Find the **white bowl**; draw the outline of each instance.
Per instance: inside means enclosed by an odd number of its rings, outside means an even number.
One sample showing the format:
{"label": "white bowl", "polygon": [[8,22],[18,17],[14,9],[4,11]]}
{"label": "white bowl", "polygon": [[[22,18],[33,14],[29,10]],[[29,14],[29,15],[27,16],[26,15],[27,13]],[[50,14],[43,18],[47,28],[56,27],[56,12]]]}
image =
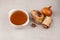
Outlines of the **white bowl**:
{"label": "white bowl", "polygon": [[[29,17],[28,13],[24,10],[20,9],[13,9],[9,11],[9,21],[12,26],[17,27],[26,26],[29,22]],[[11,22],[10,19],[10,18],[13,13],[13,12],[17,11],[18,10],[25,12],[25,13],[27,16],[27,20],[24,24],[20,25],[16,25]]]}

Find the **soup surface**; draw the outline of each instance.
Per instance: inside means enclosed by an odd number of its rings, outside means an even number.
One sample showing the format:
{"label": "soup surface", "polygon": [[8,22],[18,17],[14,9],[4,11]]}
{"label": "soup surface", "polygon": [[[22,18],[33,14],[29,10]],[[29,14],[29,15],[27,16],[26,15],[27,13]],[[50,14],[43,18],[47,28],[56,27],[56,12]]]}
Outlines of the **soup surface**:
{"label": "soup surface", "polygon": [[25,12],[18,10],[14,12],[13,13],[10,18],[10,20],[13,24],[18,25],[24,24],[27,20],[27,14],[26,16]]}

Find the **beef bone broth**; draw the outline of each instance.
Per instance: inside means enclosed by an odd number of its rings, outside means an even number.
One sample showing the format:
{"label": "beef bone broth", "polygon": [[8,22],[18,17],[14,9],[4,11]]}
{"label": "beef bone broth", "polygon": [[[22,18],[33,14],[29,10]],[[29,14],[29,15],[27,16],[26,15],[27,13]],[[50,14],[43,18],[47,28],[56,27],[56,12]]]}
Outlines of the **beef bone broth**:
{"label": "beef bone broth", "polygon": [[25,12],[19,10],[14,12],[13,13],[10,18],[10,20],[13,24],[18,25],[24,24],[27,20],[27,14],[26,16]]}

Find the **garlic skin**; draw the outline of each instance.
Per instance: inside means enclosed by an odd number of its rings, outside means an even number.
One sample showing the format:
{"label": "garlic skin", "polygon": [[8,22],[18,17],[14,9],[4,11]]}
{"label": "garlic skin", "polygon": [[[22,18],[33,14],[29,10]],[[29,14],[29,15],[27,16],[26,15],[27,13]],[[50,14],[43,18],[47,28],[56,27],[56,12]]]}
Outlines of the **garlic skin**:
{"label": "garlic skin", "polygon": [[32,17],[36,23],[41,24],[44,18],[44,15],[39,12],[41,11],[36,10],[32,10],[31,13]]}
{"label": "garlic skin", "polygon": [[42,13],[46,16],[51,16],[52,14],[52,10],[50,5],[49,7],[45,7],[42,9]]}

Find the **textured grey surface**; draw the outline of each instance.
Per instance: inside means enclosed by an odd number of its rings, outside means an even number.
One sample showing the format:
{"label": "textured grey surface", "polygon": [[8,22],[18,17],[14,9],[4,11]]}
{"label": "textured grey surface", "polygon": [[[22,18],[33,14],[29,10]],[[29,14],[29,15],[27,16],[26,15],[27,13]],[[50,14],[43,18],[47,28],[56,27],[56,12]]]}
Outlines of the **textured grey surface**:
{"label": "textured grey surface", "polygon": [[[60,40],[60,30],[59,32],[60,28],[60,5],[59,7],[60,3],[59,4],[60,0],[0,0],[0,40]],[[13,28],[11,24],[10,24],[8,19],[9,11],[12,9],[23,9],[27,11],[28,13],[32,10],[35,9],[42,10],[40,9],[46,6],[50,6],[48,5],[52,5],[53,12],[52,19],[53,17],[53,22],[50,28],[49,29],[45,29],[40,25],[41,26],[37,25],[38,26],[34,28],[30,27],[30,22],[29,25],[25,26],[27,27],[19,30],[14,28]]]}

